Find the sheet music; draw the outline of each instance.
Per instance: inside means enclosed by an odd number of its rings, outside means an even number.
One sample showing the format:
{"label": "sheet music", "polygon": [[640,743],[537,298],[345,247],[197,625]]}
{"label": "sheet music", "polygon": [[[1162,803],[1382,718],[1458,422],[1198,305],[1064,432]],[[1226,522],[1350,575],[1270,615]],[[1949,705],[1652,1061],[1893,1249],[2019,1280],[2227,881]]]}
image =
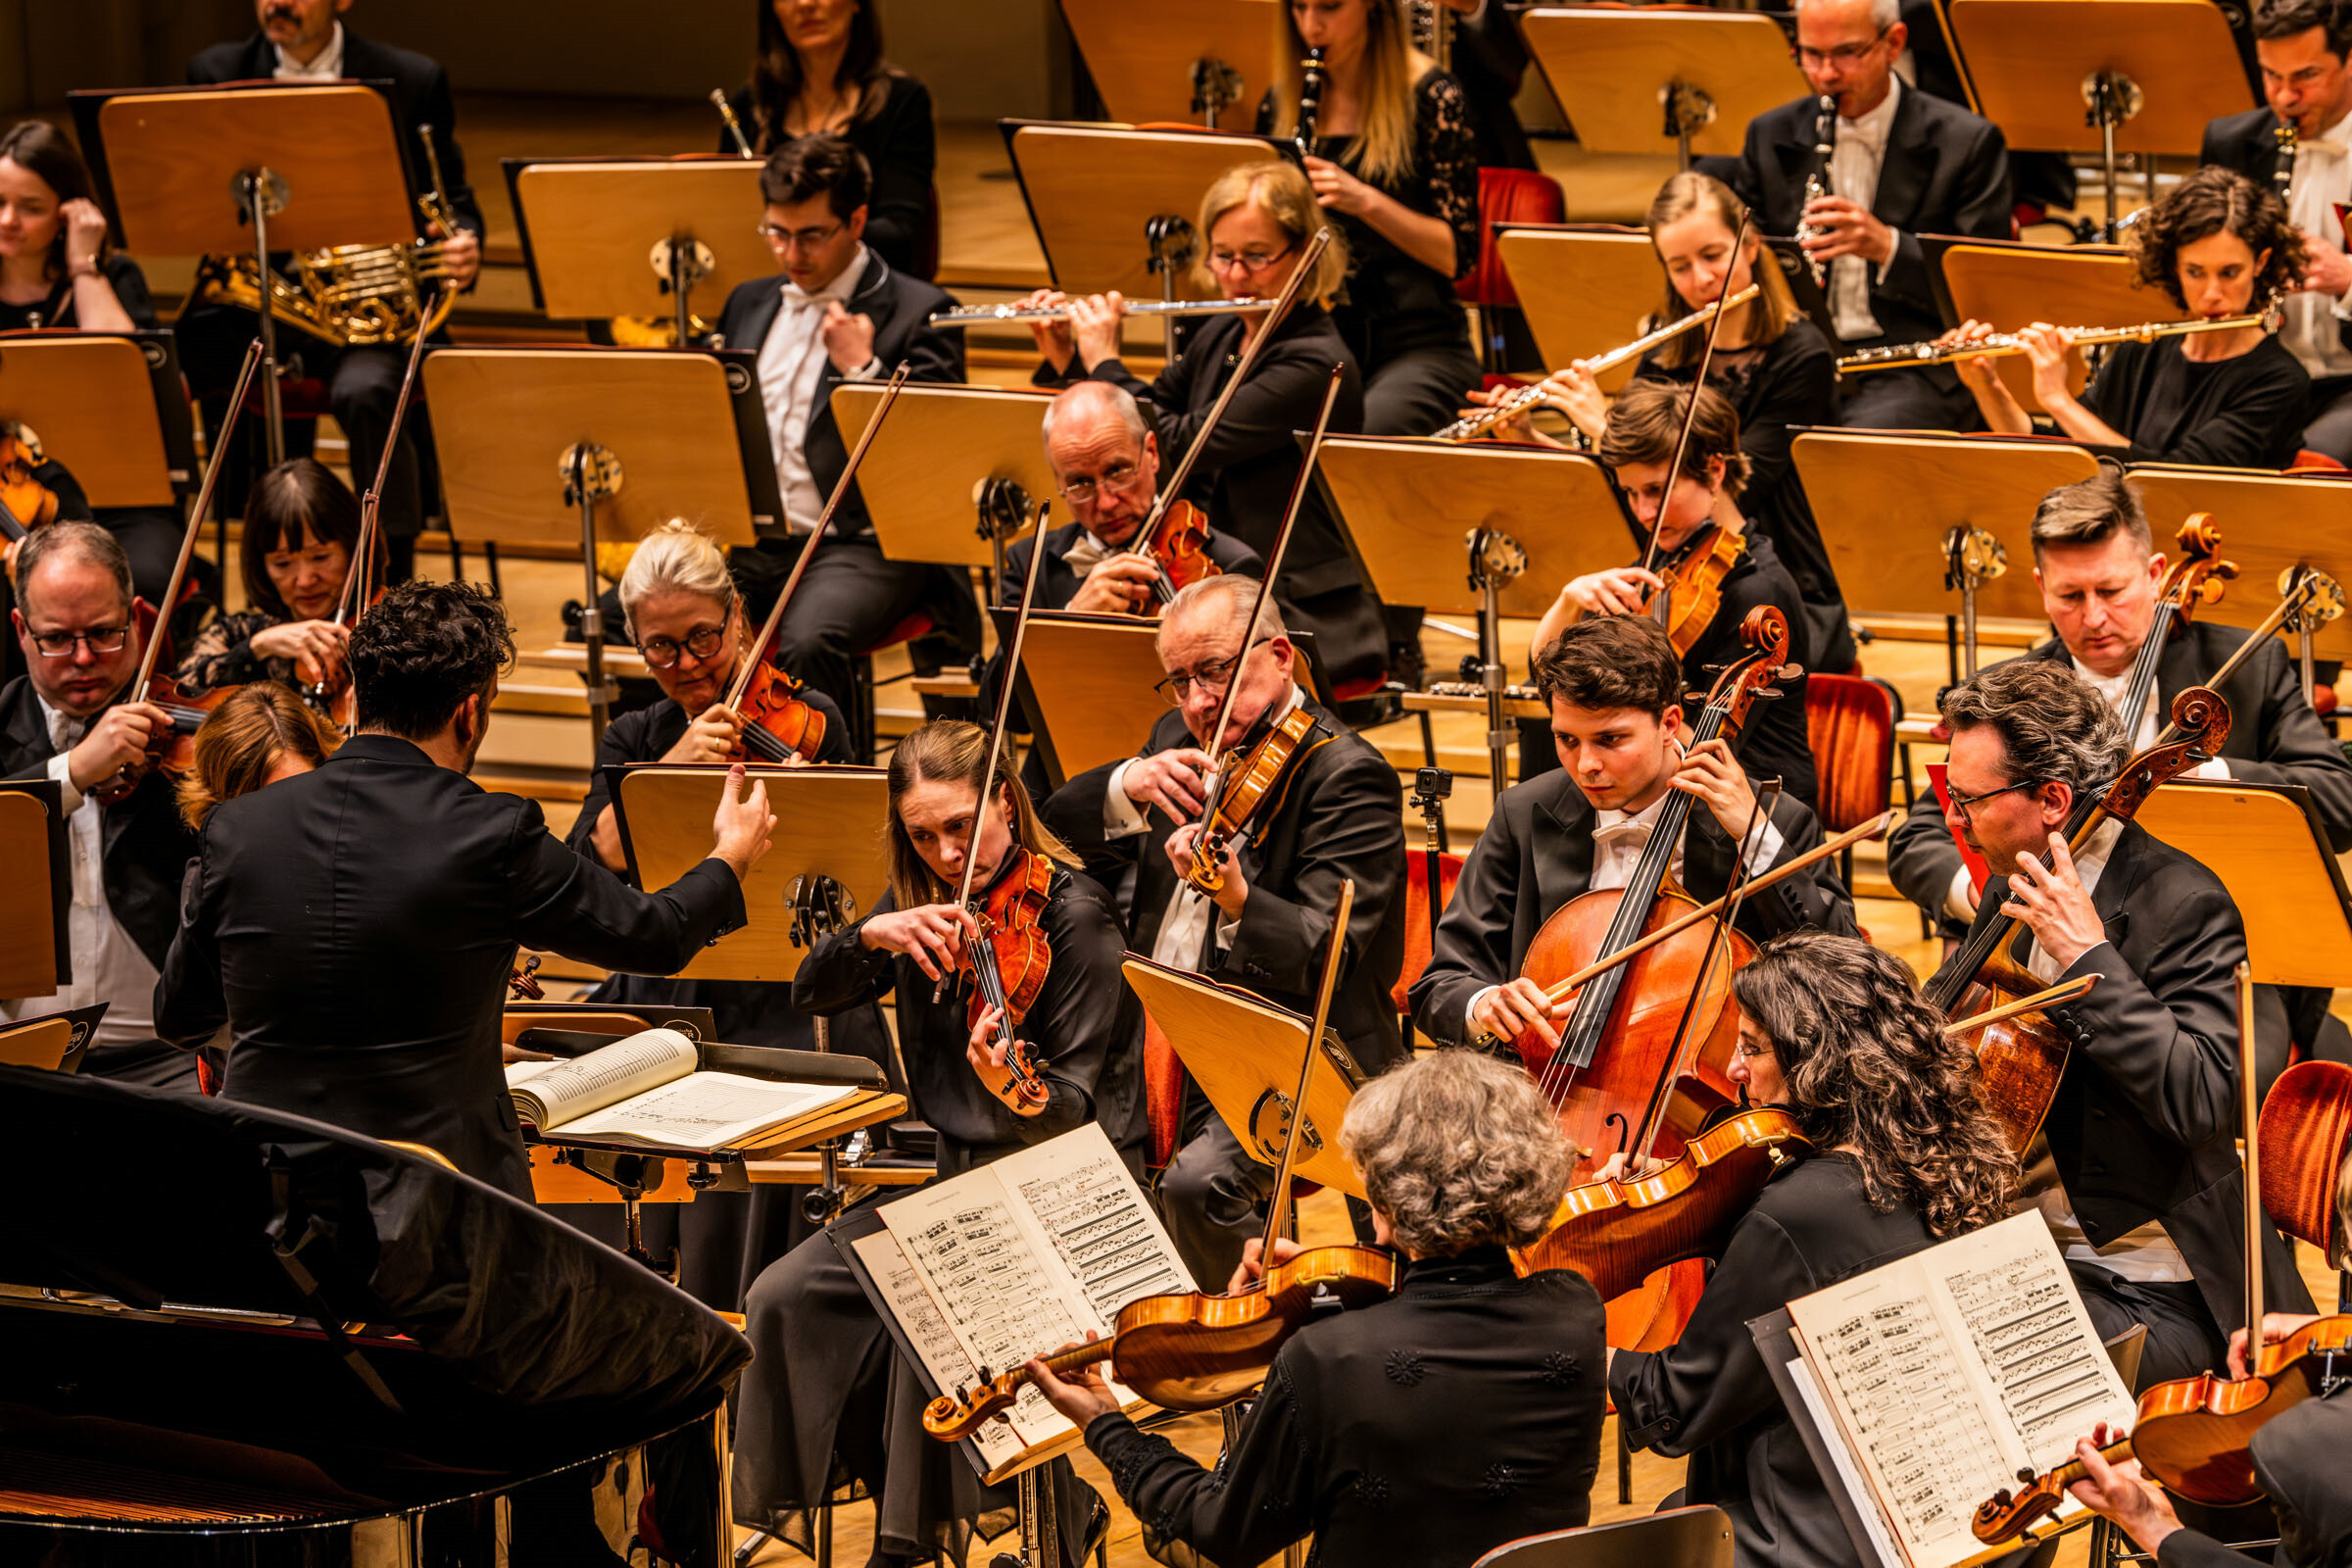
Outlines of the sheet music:
{"label": "sheet music", "polygon": [[1101,1152],[1074,1168],[1055,1169],[1015,1184],[1015,1190],[1094,1311],[1098,1331],[1114,1321],[1121,1307],[1142,1297],[1193,1290],[1191,1279],[1161,1226],[1116,1155],[1106,1144]]}
{"label": "sheet music", "polygon": [[696,1071],[601,1110],[559,1124],[562,1133],[582,1138],[614,1138],[690,1150],[721,1150],[859,1094],[857,1086],[775,1082],[730,1072]]}
{"label": "sheet music", "polygon": [[[891,1232],[883,1227],[852,1242],[862,1264],[890,1303],[894,1315],[937,1388],[953,1392],[977,1382],[977,1374],[956,1337],[933,1303],[921,1278]],[[1022,1444],[1004,1424],[990,1422],[971,1435],[991,1468],[1017,1456]]]}
{"label": "sheet music", "polygon": [[2055,1255],[2026,1263],[2005,1261],[1982,1268],[1964,1268],[1945,1274],[1943,1282],[1968,1328],[1972,1343],[2038,1474],[2072,1457],[2075,1443],[2098,1420],[2111,1418],[2112,1390],[2119,1380],[2101,1343],[2082,1332],[2087,1321],[2061,1258]]}
{"label": "sheet music", "polygon": [[546,1131],[693,1072],[700,1058],[693,1041],[672,1029],[655,1028],[630,1035],[585,1054],[552,1063],[515,1063],[506,1068],[506,1080],[520,1118]]}

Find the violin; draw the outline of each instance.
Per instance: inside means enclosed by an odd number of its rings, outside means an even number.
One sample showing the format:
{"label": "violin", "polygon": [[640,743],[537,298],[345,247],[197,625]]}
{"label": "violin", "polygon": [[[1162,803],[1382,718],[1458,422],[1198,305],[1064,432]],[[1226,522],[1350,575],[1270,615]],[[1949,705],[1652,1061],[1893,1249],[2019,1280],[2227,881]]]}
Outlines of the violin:
{"label": "violin", "polygon": [[1031,1045],[1016,1035],[1042,991],[1052,963],[1052,948],[1044,928],[1053,864],[1049,857],[1014,846],[1006,867],[975,915],[977,931],[966,940],[959,960],[958,977],[971,983],[967,1011],[967,1028],[976,1027],[984,1007],[999,1009],[1013,1092],[1024,1105],[1042,1108],[1051,1097]]}
{"label": "violin", "polygon": [[1666,581],[1644,601],[1643,611],[1663,625],[1678,656],[1687,657],[1712,624],[1721,609],[1723,583],[1746,553],[1746,534],[1711,524],[1701,542],[1693,542],[1660,574]]}
{"label": "violin", "polygon": [[541,1002],[545,995],[543,986],[535,977],[542,963],[541,956],[532,955],[520,966],[511,969],[508,983],[511,1000]]}
{"label": "violin", "polygon": [[[1396,1290],[1396,1262],[1393,1252],[1357,1246],[1315,1248],[1267,1269],[1262,1278],[1242,1291],[1223,1295],[1177,1293],[1137,1298],[1120,1310],[1111,1336],[1042,1358],[1058,1373],[1108,1360],[1115,1380],[1161,1408],[1188,1412],[1215,1409],[1243,1396],[1261,1383],[1272,1359],[1293,1333],[1335,1305],[1344,1308],[1372,1304]],[[1025,1365],[929,1402],[921,1416],[925,1431],[944,1442],[958,1439],[1015,1400],[1032,1378]],[[1353,882],[1342,881],[1307,1040],[1321,1040],[1327,1024],[1354,897]],[[1270,1258],[1306,1117],[1290,1117],[1259,1255]],[[1304,1051],[1295,1104],[1305,1105],[1320,1052]]]}
{"label": "violin", "polygon": [[822,747],[826,732],[826,715],[798,695],[804,684],[761,658],[756,663],[735,711],[743,723],[735,757],[779,764],[793,760],[812,760]]}
{"label": "violin", "polygon": [[1206,514],[1195,504],[1177,499],[1160,512],[1140,531],[1135,550],[1154,563],[1160,572],[1150,585],[1153,600],[1162,606],[1171,601],[1176,591],[1205,578],[1222,574],[1222,568],[1207,555],[1206,544],[1210,530]]}
{"label": "violin", "polygon": [[59,512],[59,497],[34,474],[35,467],[43,460],[36,444],[16,424],[0,424],[0,564],[12,564],[16,549],[34,529],[55,521]]}

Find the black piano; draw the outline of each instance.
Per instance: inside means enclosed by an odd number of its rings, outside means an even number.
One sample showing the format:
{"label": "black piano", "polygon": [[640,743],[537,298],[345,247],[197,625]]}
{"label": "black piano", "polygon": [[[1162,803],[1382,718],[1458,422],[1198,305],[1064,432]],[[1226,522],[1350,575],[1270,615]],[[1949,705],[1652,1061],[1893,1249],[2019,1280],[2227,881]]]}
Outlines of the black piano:
{"label": "black piano", "polygon": [[15,1174],[0,1219],[0,1568],[523,1568],[664,1562],[718,1568],[727,1560],[722,1398],[750,1352],[729,1323],[637,1264],[529,1205],[422,1156],[305,1118],[73,1076],[0,1067],[0,1155]]}

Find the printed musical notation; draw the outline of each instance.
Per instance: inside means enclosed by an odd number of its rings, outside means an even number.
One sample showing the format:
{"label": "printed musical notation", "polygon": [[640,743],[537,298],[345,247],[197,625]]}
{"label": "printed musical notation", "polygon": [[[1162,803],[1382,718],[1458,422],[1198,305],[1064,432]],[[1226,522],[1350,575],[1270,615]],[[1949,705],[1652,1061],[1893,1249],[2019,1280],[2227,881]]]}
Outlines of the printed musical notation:
{"label": "printed musical notation", "polygon": [[1188,1285],[1161,1230],[1116,1157],[1102,1157],[1073,1169],[1046,1173],[1016,1187],[1097,1315],[1107,1325],[1127,1303],[1144,1297],[1186,1290]]}
{"label": "printed musical notation", "polygon": [[2060,1462],[2102,1413],[2111,1396],[2114,1374],[2101,1347],[2080,1334],[2074,1296],[2062,1263],[2036,1258],[2029,1262],[2006,1260],[1988,1267],[1957,1270],[1944,1276],[1945,1285],[1968,1327],[1971,1340],[2011,1421],[2027,1445],[2037,1471]]}
{"label": "printed musical notation", "polygon": [[[928,1280],[954,1330],[986,1375],[1007,1370],[1033,1355],[1084,1339],[1085,1328],[1065,1307],[1056,1282],[1040,1264],[1004,1201],[976,1200],[902,1237],[909,1257]],[[1058,1419],[1040,1394],[1025,1388],[1016,1410],[1016,1421],[1050,1423]]]}
{"label": "printed musical notation", "polygon": [[1923,1298],[1901,1297],[1879,1300],[1843,1320],[1812,1348],[1845,1399],[1856,1439],[1880,1477],[1906,1535],[1922,1541],[1967,1532],[1976,1504],[2002,1481],[1999,1448],[1977,1407],[1977,1396],[1965,1369],[1937,1324],[1933,1305]]}
{"label": "printed musical notation", "polygon": [[[859,1258],[890,1305],[892,1313],[937,1387],[949,1389],[966,1386],[974,1375],[956,1334],[925,1292],[922,1278],[889,1230],[878,1230],[854,1242]],[[992,1467],[1018,1452],[1020,1441],[1001,1423],[988,1423],[972,1436]]]}

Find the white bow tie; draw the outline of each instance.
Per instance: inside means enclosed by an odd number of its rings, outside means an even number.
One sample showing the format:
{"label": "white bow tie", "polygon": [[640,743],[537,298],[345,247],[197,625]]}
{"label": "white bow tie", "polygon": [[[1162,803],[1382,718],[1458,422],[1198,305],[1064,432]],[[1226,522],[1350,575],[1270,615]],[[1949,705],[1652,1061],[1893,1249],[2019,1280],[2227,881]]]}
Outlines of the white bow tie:
{"label": "white bow tie", "polygon": [[1620,848],[1638,849],[1645,845],[1652,833],[1653,825],[1652,821],[1638,819],[1626,819],[1611,824],[1595,827],[1593,839],[1596,848]]}
{"label": "white bow tie", "polygon": [[53,746],[56,752],[63,753],[76,746],[88,728],[86,722],[59,710],[49,714],[49,725]]}

